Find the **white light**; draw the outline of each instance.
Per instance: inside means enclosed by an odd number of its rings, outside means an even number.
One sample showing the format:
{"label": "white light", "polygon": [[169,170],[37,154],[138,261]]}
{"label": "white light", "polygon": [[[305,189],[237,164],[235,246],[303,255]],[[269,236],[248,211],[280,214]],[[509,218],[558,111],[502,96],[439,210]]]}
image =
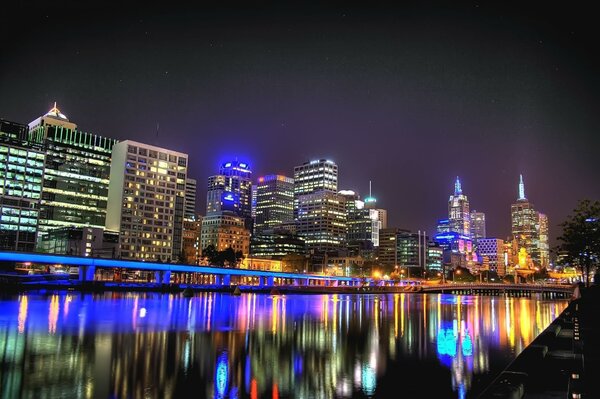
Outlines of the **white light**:
{"label": "white light", "polygon": [[142,318],[144,318],[146,315],[146,310],[145,308],[141,308],[139,313],[139,317]]}

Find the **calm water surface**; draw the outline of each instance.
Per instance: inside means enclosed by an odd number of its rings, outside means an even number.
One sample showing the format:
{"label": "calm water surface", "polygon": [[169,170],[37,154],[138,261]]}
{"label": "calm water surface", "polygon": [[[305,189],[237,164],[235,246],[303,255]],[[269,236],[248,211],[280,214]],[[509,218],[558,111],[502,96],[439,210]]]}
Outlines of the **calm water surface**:
{"label": "calm water surface", "polygon": [[147,293],[64,294],[51,295],[31,294],[0,299],[0,393],[2,398],[339,398],[384,397],[459,398],[475,396],[566,307],[567,301],[536,298],[523,298],[406,294],[372,295],[309,295],[275,296],[247,294],[237,297],[227,294],[203,293],[191,298],[174,295]]}

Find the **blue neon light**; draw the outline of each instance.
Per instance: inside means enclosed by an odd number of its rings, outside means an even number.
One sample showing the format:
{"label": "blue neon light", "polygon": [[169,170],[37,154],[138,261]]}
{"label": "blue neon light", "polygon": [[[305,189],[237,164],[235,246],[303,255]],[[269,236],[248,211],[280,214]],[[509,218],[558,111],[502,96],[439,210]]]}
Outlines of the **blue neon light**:
{"label": "blue neon light", "polygon": [[225,163],[224,167],[231,167],[232,163],[231,165],[231,162],[227,162],[229,163]]}
{"label": "blue neon light", "polygon": [[228,359],[227,352],[225,351],[218,356],[217,363],[215,374],[215,386],[217,397],[221,398],[225,397],[227,391],[228,379]]}
{"label": "blue neon light", "polygon": [[223,196],[223,200],[229,201],[233,201],[235,200],[233,194],[229,193],[230,194],[227,194]]}
{"label": "blue neon light", "polygon": [[469,334],[465,332],[465,336],[463,337],[462,344],[462,352],[465,357],[470,356],[472,356],[473,352],[472,340]]}
{"label": "blue neon light", "polygon": [[[265,271],[242,269],[223,268],[219,267],[186,265],[182,264],[169,264],[148,262],[98,258],[61,255],[53,255],[33,253],[15,252],[0,252],[0,261],[13,262],[26,262],[46,264],[58,264],[78,266],[88,266],[108,268],[121,268],[138,270],[161,271],[205,273],[205,274],[258,277],[297,278],[308,278],[318,280],[332,280],[352,282],[361,281],[361,278],[356,278],[340,276],[327,276],[296,273]],[[367,278],[366,282],[371,283],[373,279]]]}

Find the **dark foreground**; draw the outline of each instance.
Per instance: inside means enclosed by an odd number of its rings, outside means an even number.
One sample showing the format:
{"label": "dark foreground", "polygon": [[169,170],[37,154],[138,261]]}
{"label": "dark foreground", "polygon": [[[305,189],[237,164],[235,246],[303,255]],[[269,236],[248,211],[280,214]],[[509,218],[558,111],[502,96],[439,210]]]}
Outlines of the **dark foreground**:
{"label": "dark foreground", "polygon": [[600,312],[600,284],[581,290],[581,297],[571,301],[568,307],[507,367],[481,395],[480,399],[499,398],[570,398],[600,398]]}

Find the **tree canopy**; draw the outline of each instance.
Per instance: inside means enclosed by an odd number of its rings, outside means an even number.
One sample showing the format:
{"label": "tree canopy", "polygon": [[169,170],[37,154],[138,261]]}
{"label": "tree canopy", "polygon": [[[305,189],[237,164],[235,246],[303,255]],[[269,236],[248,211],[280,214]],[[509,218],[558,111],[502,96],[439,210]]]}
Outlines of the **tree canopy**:
{"label": "tree canopy", "polygon": [[600,256],[600,201],[581,200],[572,214],[560,225],[563,229],[563,234],[557,239],[561,242],[556,248],[559,255],[563,256],[566,263],[581,270],[585,277],[586,285],[589,285],[590,276],[594,268],[597,267]]}
{"label": "tree canopy", "polygon": [[217,251],[214,245],[210,245],[202,250],[203,257],[207,258],[208,262],[212,265],[223,266],[236,267],[239,262],[243,257],[242,251],[235,251],[230,247],[229,247],[222,251]]}

